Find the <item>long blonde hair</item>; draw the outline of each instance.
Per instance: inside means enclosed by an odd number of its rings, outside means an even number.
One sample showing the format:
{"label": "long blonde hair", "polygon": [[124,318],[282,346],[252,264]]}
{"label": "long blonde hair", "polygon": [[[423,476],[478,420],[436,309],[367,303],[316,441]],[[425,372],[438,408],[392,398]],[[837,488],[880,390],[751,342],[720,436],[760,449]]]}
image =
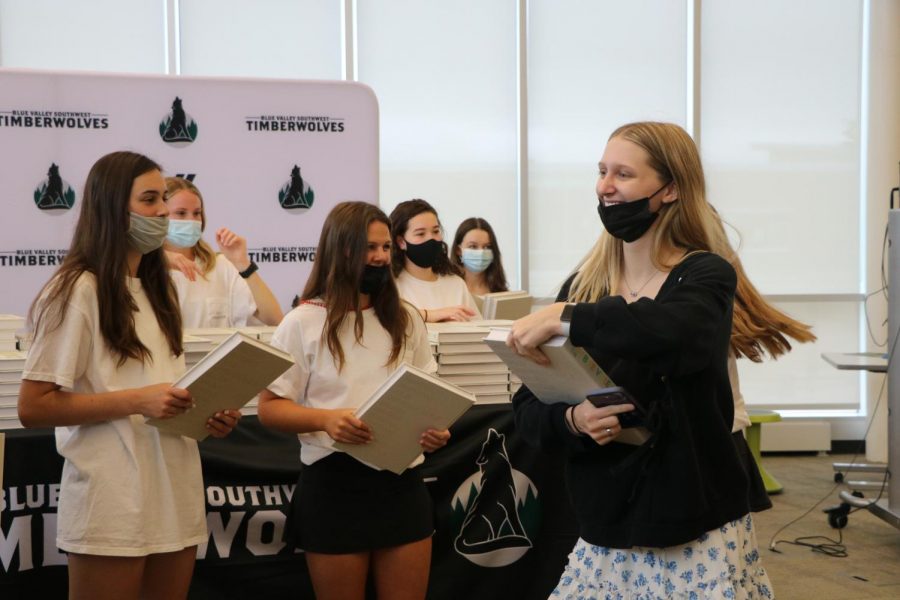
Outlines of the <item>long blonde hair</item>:
{"label": "long blonde hair", "polygon": [[[190,181],[186,179],[178,177],[167,177],[165,181],[169,197],[180,191],[187,191],[196,195],[200,201],[201,211],[201,231],[205,230],[206,225],[205,204],[202,195],[197,187]],[[214,269],[216,258],[216,253],[201,237],[193,248],[195,258],[199,261],[203,275],[207,274]]]}
{"label": "long blonde hair", "polygon": [[[638,122],[624,125],[614,131],[609,139],[620,137],[641,147],[647,154],[648,165],[660,176],[660,180],[673,182],[678,196],[677,201],[661,205],[650,258],[657,269],[668,271],[675,266],[665,262],[666,253],[673,248],[694,252],[705,251],[717,254],[726,260],[735,268],[737,278],[731,346],[736,355],[760,362],[766,352],[774,358],[792,349],[785,335],[803,343],[817,339],[808,325],[797,321],[767,303],[749,280],[728,238],[719,215],[706,199],[704,172],[698,150],[690,136],[679,125],[657,122]],[[593,302],[606,295],[616,294],[623,267],[623,241],[604,232],[580,265],[569,292],[569,301]]]}

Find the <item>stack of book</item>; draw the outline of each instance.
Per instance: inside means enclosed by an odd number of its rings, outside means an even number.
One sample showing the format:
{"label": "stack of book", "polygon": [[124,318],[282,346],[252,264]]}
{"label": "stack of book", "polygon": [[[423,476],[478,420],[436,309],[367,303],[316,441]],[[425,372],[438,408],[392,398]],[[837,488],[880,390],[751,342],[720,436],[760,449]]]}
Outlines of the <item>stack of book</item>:
{"label": "stack of book", "polygon": [[0,430],[9,429],[17,429],[22,427],[18,419],[17,404],[22,375],[24,367],[26,355],[25,351],[9,350],[0,352]]}
{"label": "stack of book", "polygon": [[239,328],[240,332],[253,338],[263,342],[270,343],[274,333],[277,328],[276,326],[269,326],[261,325],[259,326],[247,326]]}
{"label": "stack of book", "polygon": [[17,331],[23,329],[25,325],[25,321],[24,317],[8,314],[0,314],[0,351],[10,351],[19,349],[17,343]]}
{"label": "stack of book", "polygon": [[187,333],[183,333],[183,347],[185,358],[186,367],[189,368],[198,362],[212,350],[216,346],[218,342],[214,342],[209,338]]}
{"label": "stack of book", "polygon": [[488,293],[480,297],[481,303],[479,308],[484,319],[489,320],[514,320],[528,315],[531,311],[533,300],[532,296],[526,291],[512,291]]}
{"label": "stack of book", "polygon": [[196,338],[202,338],[211,342],[214,347],[226,339],[235,332],[238,328],[185,328],[183,332],[185,336],[192,336]]}
{"label": "stack of book", "polygon": [[511,397],[510,386],[510,373],[508,367],[490,348],[483,340],[489,334],[491,326],[508,325],[510,321],[474,321],[465,323],[427,323],[429,338],[438,365],[437,376],[441,379],[457,386],[475,395],[478,404],[509,402]]}

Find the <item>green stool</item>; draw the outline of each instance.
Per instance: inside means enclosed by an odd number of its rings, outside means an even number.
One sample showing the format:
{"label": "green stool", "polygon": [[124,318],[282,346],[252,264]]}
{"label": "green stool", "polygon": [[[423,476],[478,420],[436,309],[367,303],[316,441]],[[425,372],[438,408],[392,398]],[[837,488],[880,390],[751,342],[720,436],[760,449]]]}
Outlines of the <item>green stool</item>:
{"label": "green stool", "polygon": [[771,475],[765,469],[761,461],[760,449],[761,423],[776,422],[781,420],[780,414],[774,411],[768,410],[748,410],[751,425],[746,431],[746,439],[763,481],[767,493],[771,495],[777,494],[783,492],[783,486]]}

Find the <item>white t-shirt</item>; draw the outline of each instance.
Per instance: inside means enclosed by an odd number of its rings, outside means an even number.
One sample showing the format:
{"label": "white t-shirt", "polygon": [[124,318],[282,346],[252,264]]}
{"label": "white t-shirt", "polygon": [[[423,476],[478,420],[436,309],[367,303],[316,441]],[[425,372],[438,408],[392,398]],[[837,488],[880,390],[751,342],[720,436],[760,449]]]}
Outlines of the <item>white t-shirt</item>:
{"label": "white t-shirt", "polygon": [[183,319],[183,328],[240,327],[248,325],[248,318],[258,310],[248,283],[240,276],[236,267],[223,256],[217,256],[213,269],[204,276],[198,276],[192,283],[181,271],[172,271],[171,275],[177,290]]}
{"label": "white t-shirt", "polygon": [[[297,363],[267,388],[273,393],[307,407],[327,409],[348,408],[355,409],[365,402],[400,364],[386,365],[392,349],[390,334],[382,327],[372,307],[363,311],[363,334],[361,343],[356,341],[354,332],[355,316],[349,315],[338,334],[345,357],[343,368],[339,374],[334,359],[322,337],[327,311],[322,304],[303,303],[287,314],[274,333],[271,344],[291,354]],[[434,374],[437,367],[430,348],[424,323],[414,308],[404,304],[410,315],[411,328],[399,360]],[[323,431],[298,434],[301,445],[301,463],[310,465],[334,452],[332,439]],[[411,466],[421,463],[423,459],[421,455]]]}
{"label": "white t-shirt", "polygon": [[474,319],[481,319],[481,314],[474,299],[470,293],[464,279],[456,275],[440,275],[436,281],[424,281],[413,276],[407,271],[403,269],[396,279],[398,289],[400,296],[418,308],[429,310],[461,305],[471,308],[477,313]]}
{"label": "white t-shirt", "polygon": [[[158,429],[145,424],[141,415],[91,424],[56,428],[56,449],[64,458],[58,513],[57,547],[68,552],[129,557],[175,551],[204,542],[207,538],[203,482],[197,442],[184,437],[160,433]],[[118,357],[109,350],[100,331],[95,276],[85,273],[77,280],[61,326],[50,332],[39,332],[28,352],[22,379],[54,383],[74,393],[100,393],[175,381],[185,371],[184,358],[173,356],[139,279],[128,278],[128,287],[139,309],[134,315],[137,334],[154,359],[145,363],[130,358],[119,366]]]}
{"label": "white t-shirt", "polygon": [[748,413],[743,396],[740,390],[740,386],[735,354],[730,350],[728,360],[728,370],[729,378],[734,400],[734,405],[733,432],[744,430],[751,425]]}

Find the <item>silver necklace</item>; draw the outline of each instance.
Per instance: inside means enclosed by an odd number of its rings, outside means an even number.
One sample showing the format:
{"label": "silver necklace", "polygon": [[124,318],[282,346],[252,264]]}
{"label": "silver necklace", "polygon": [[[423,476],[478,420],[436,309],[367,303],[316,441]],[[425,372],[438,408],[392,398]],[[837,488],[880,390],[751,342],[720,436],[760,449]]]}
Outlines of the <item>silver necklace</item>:
{"label": "silver necklace", "polygon": [[623,269],[623,273],[622,275],[628,289],[629,295],[633,298],[637,298],[640,293],[661,271],[655,270],[651,275],[640,287],[634,290],[628,281]]}

